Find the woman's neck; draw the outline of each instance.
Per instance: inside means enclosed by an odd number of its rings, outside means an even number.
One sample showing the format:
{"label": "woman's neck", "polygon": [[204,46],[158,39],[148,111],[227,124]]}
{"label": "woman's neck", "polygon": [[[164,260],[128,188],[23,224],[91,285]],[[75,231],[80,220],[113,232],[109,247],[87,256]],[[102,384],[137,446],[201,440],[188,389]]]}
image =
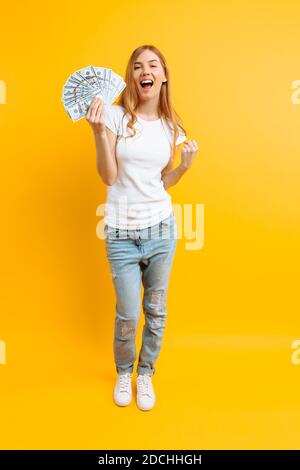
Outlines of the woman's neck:
{"label": "woman's neck", "polygon": [[137,105],[136,113],[147,120],[153,120],[158,119],[160,118],[159,113],[158,103],[154,103],[150,101],[149,102],[145,102],[139,103],[138,107]]}

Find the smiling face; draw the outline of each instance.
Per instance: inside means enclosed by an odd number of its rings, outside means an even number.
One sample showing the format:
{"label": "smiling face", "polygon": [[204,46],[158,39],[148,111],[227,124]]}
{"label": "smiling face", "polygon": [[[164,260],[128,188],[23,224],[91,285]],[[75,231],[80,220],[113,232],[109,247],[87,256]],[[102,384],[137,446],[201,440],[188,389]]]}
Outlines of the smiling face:
{"label": "smiling face", "polygon": [[[165,74],[164,69],[162,65],[158,56],[150,50],[144,50],[137,58],[134,63],[133,76],[140,98],[143,100],[151,98],[160,94],[160,90],[163,82],[167,81]],[[143,81],[146,84],[142,85]]]}

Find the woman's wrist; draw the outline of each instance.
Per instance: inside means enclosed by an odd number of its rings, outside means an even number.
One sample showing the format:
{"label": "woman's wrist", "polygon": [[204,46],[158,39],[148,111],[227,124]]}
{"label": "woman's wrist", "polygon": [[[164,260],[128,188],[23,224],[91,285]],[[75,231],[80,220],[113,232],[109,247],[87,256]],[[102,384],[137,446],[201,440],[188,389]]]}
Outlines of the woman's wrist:
{"label": "woman's wrist", "polygon": [[178,169],[179,167],[179,171],[182,173],[184,173],[191,167],[187,165],[182,161],[181,160],[181,164],[180,162]]}
{"label": "woman's wrist", "polygon": [[94,134],[94,137],[97,138],[103,139],[107,137],[106,130],[104,127],[103,129],[101,129],[93,130]]}

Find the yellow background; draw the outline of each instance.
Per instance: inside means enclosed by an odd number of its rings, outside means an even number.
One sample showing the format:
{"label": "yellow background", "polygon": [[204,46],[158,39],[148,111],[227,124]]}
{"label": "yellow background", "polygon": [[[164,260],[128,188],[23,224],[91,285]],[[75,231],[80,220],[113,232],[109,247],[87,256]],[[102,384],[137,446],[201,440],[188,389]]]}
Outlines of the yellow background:
{"label": "yellow background", "polygon": [[[292,362],[292,342],[300,337],[299,302],[299,236],[300,232],[299,139],[300,104],[293,104],[291,83],[299,78],[300,4],[296,1],[168,1],[62,2],[53,1],[50,6],[36,1],[7,3],[1,6],[1,60],[0,79],[6,83],[6,104],[0,105],[1,159],[1,307],[0,339],[6,343],[7,365],[0,365],[1,448],[168,449],[300,448],[299,364]],[[204,204],[205,222],[203,249],[187,251],[184,239],[179,240],[169,288],[167,329],[153,380],[158,404],[147,414],[136,407],[135,398],[128,408],[118,408],[111,398],[116,375],[112,348],[115,299],[104,244],[96,235],[98,205],[105,202],[106,189],[96,171],[94,141],[87,121],[71,122],[61,103],[62,86],[73,71],[89,65],[109,67],[124,77],[126,64],[133,49],[145,43],[155,44],[165,54],[170,68],[174,106],[183,120],[189,139],[196,139],[200,150],[191,169],[169,191],[175,204]],[[142,310],[136,346],[139,353],[143,320]]]}

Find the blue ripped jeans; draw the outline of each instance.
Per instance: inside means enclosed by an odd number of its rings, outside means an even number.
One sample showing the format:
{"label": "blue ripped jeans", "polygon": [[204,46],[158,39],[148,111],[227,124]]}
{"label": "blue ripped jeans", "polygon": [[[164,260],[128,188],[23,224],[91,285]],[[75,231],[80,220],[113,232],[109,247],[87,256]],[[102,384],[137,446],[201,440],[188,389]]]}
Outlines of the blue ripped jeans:
{"label": "blue ripped jeans", "polygon": [[140,312],[141,284],[144,288],[143,303],[143,310],[145,318],[142,340],[142,345],[138,361],[137,374],[146,374],[153,375],[155,371],[154,365],[160,352],[166,321],[166,300],[170,274],[178,237],[175,215],[173,211],[166,219],[153,226],[142,229],[118,229],[105,224],[104,229],[106,251],[114,286],[116,297],[116,313],[114,331],[114,356],[117,373],[121,374],[133,371],[136,354],[136,346],[135,341]]}

